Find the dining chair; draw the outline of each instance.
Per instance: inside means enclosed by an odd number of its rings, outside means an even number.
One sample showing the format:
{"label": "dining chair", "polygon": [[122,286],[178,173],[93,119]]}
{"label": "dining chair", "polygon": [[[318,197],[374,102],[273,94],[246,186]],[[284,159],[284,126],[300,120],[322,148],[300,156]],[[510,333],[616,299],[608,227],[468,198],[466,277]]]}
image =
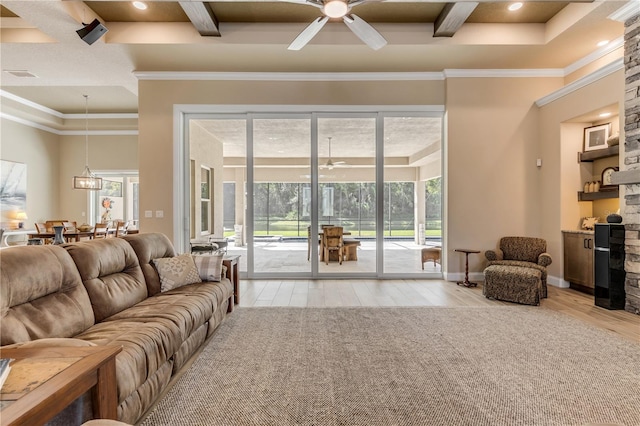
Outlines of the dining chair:
{"label": "dining chair", "polygon": [[[46,224],[44,223],[35,223],[35,227],[38,233],[40,234],[44,233],[53,232],[53,230],[48,231]],[[49,244],[54,240],[51,238],[43,238],[44,242],[44,244]]]}
{"label": "dining chair", "polygon": [[[73,233],[77,232],[77,223],[74,221],[64,221],[63,220],[62,225],[64,227],[63,234],[69,233]],[[76,237],[66,237],[65,235],[65,239],[67,242],[71,242],[76,240]]]}
{"label": "dining chair", "polygon": [[343,233],[343,227],[334,226],[324,228],[323,232],[324,244],[323,251],[324,249],[324,259],[326,264],[328,265],[329,260],[331,252],[337,252],[338,258],[339,263],[342,264],[344,254]]}
{"label": "dining chair", "polygon": [[94,229],[93,238],[96,239],[102,239],[107,237],[108,231],[108,227],[109,223],[96,223]]}
{"label": "dining chair", "polygon": [[44,222],[47,230],[46,232],[54,232],[53,230],[53,226],[65,226],[64,223],[69,221],[67,220],[48,220]]}
{"label": "dining chair", "polygon": [[116,221],[114,222],[115,226],[115,232],[114,236],[116,237],[123,236],[127,234],[128,222],[122,221]]}

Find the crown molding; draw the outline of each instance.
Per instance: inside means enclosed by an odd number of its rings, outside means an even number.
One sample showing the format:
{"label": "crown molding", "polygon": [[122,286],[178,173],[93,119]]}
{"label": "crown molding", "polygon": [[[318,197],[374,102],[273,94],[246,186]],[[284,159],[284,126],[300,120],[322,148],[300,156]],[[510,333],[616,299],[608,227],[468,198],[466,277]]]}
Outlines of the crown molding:
{"label": "crown molding", "polygon": [[87,135],[92,136],[136,136],[139,134],[138,130],[91,130],[87,132],[83,130],[72,130],[68,131],[63,129],[62,131],[58,131],[60,135],[65,136],[83,136]]}
{"label": "crown molding", "polygon": [[583,77],[539,99],[535,102],[538,107],[541,107],[582,88],[600,79],[620,70],[624,70],[624,58],[619,58],[590,74]]}
{"label": "crown molding", "polygon": [[624,48],[624,37],[622,36],[610,42],[606,45],[589,54],[564,68],[564,72],[565,76],[569,75],[574,72],[582,68],[612,52],[620,48]]}
{"label": "crown molding", "polygon": [[[89,113],[88,117],[92,120],[101,119],[138,119],[138,113],[97,113],[93,114]],[[81,114],[63,114],[63,119],[76,120],[84,120],[87,116],[83,113]]]}
{"label": "crown molding", "polygon": [[23,125],[41,130],[58,135],[60,135],[60,131],[56,129],[46,126],[40,124],[33,121],[24,119],[19,117],[2,112],[0,112],[0,118],[6,119]]}
{"label": "crown molding", "polygon": [[440,72],[373,72],[327,73],[305,72],[290,73],[286,72],[176,72],[156,71],[143,72],[133,71],[134,76],[140,80],[207,80],[230,81],[417,81],[444,80],[444,74]]}
{"label": "crown molding", "polygon": [[608,19],[619,21],[624,23],[627,20],[637,15],[640,15],[640,0],[629,0],[629,2],[619,9],[608,16]]}
{"label": "crown molding", "polygon": [[100,119],[138,119],[138,113],[91,113],[87,114],[83,113],[77,114],[70,114],[62,113],[21,97],[8,92],[4,90],[0,90],[0,96],[14,101],[25,106],[41,111],[45,113],[65,120],[86,119],[87,117],[93,120]]}
{"label": "crown molding", "polygon": [[14,101],[26,106],[43,112],[54,116],[60,118],[64,118],[62,113],[39,104],[28,100],[8,92],[4,90],[0,90],[0,96]]}
{"label": "crown molding", "polygon": [[561,69],[444,69],[444,75],[448,78],[504,78],[549,77],[564,77],[564,71]]}
{"label": "crown molding", "polygon": [[0,112],[0,118],[6,119],[29,127],[38,129],[50,133],[61,136],[82,136],[86,135],[99,136],[136,136],[139,134],[138,130],[92,130],[87,132],[83,130],[71,130],[73,131],[60,130],[29,120],[6,113]]}

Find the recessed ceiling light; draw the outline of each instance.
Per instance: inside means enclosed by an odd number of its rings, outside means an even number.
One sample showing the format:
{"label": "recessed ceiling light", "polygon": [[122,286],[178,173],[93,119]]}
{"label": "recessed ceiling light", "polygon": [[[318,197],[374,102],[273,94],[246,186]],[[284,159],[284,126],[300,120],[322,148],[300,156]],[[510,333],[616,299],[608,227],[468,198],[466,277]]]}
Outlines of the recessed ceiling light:
{"label": "recessed ceiling light", "polygon": [[133,6],[140,10],[146,10],[147,8],[147,6],[144,2],[140,1],[135,1],[131,3],[133,4]]}
{"label": "recessed ceiling light", "polygon": [[515,11],[520,9],[523,5],[523,3],[521,2],[517,2],[512,4],[508,7],[509,12],[510,11]]}
{"label": "recessed ceiling light", "polygon": [[607,45],[609,42],[609,40],[603,40],[597,43],[598,48],[599,47],[601,47]]}
{"label": "recessed ceiling light", "polygon": [[610,112],[607,112],[599,114],[599,117],[604,118],[611,116],[611,113]]}

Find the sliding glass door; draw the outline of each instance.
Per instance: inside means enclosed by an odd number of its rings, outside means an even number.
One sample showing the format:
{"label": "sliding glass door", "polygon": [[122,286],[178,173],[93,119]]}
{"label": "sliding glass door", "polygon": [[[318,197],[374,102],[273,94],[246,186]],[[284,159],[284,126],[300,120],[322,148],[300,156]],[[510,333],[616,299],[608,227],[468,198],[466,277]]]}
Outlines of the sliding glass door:
{"label": "sliding glass door", "polygon": [[[441,259],[422,263],[424,249],[442,248],[442,113],[322,112],[299,113],[202,114],[189,120],[188,133],[191,144],[190,161],[192,185],[190,189],[191,240],[207,238],[229,238],[228,253],[241,255],[240,271],[250,278],[372,277],[441,276]],[[330,227],[342,229],[341,243],[335,248],[324,238],[337,231],[325,231]]]}
{"label": "sliding glass door", "polygon": [[311,273],[311,262],[308,235],[310,224],[310,181],[311,134],[310,117],[290,117],[256,118],[252,119],[253,137],[253,230],[252,241],[254,274],[265,274],[283,276],[302,274],[307,275]]}
{"label": "sliding glass door", "polygon": [[442,233],[440,177],[442,173],[442,119],[438,116],[421,116],[402,114],[387,115],[383,118],[384,142],[384,229],[383,233],[384,249],[384,273],[393,275],[418,274],[429,276],[438,276],[442,273],[441,264]]}
{"label": "sliding glass door", "polygon": [[[320,275],[333,274],[341,277],[360,274],[376,275],[376,203],[377,197],[375,188],[376,176],[376,115],[318,116],[317,148],[318,154],[318,200],[316,208],[318,213],[318,221],[315,233],[319,238],[318,271]],[[326,236],[328,227],[342,227],[342,248],[329,247]]]}

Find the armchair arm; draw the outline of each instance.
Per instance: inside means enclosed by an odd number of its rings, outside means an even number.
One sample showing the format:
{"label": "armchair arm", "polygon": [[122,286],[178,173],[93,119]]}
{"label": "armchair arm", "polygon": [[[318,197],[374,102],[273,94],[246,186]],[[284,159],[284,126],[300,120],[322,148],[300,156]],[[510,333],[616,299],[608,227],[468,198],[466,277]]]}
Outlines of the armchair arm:
{"label": "armchair arm", "polygon": [[538,265],[545,267],[551,264],[552,263],[552,259],[549,253],[543,253],[538,256]]}
{"label": "armchair arm", "polygon": [[503,254],[502,250],[498,249],[494,250],[489,250],[485,251],[485,256],[488,261],[492,261],[501,260],[503,259]]}

